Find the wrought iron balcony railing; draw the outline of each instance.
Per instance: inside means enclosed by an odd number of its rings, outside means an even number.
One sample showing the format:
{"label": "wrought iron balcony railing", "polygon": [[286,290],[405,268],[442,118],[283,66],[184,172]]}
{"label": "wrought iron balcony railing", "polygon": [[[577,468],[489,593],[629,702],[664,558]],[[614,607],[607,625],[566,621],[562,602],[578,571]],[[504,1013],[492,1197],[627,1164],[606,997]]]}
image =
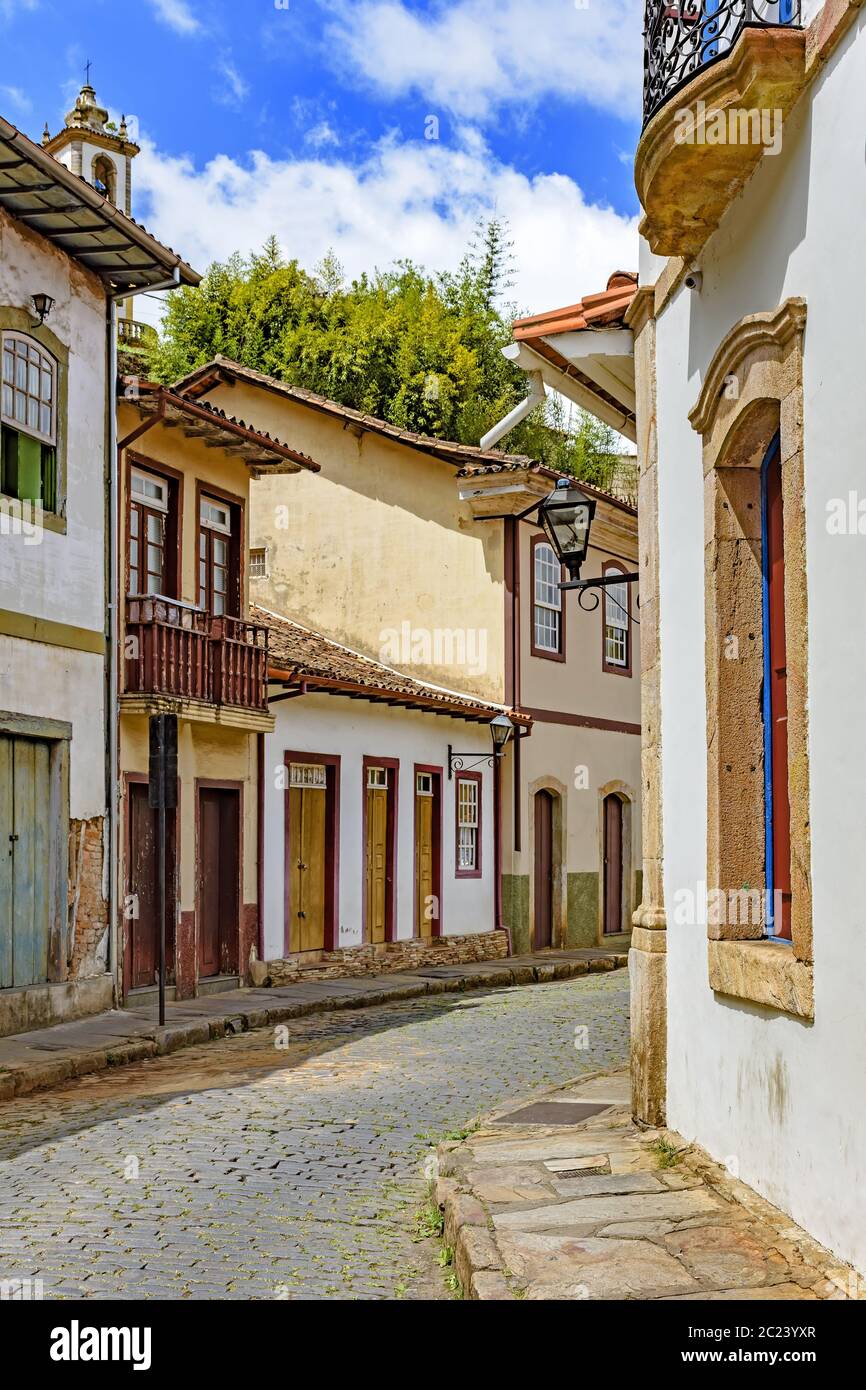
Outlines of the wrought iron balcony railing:
{"label": "wrought iron balcony railing", "polygon": [[801,0],[677,0],[647,0],[645,14],[644,47],[644,125],[663,104],[698,73],[730,51],[743,29],[753,26],[761,27],[800,26]]}

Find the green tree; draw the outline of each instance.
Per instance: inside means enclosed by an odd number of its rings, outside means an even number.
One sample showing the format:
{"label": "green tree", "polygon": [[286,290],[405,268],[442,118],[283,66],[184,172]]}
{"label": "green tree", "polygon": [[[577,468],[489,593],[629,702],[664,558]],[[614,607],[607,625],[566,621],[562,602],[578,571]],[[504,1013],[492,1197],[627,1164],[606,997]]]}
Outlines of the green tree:
{"label": "green tree", "polygon": [[[405,260],[347,283],[340,261],[330,251],[312,274],[284,256],[274,236],[249,259],[237,255],[210,267],[199,288],[181,288],[169,298],[161,336],[147,369],[156,380],[173,382],[219,354],[407,429],[472,444],[526,396],[526,377],[501,354],[510,339],[515,308],[502,302],[511,285],[512,254],[507,224],[495,218],[479,226],[456,272],[432,274]],[[615,436],[582,412],[573,418],[556,399],[532,413],[499,447],[533,457],[601,484]]]}

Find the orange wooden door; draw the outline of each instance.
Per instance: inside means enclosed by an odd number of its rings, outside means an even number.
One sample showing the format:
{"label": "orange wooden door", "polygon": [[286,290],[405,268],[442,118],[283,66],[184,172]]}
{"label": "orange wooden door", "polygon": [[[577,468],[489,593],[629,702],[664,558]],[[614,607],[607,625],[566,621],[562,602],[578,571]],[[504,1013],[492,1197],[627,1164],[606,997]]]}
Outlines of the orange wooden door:
{"label": "orange wooden door", "polygon": [[327,794],[325,788],[309,787],[291,787],[289,797],[289,807],[291,856],[289,877],[290,905],[291,950],[304,952],[324,949],[325,938],[326,890],[326,812]]}
{"label": "orange wooden door", "polygon": [[433,936],[435,896],[436,892],[434,866],[434,798],[432,794],[418,794],[416,796],[416,815],[415,820],[416,912],[419,934],[427,940]]}
{"label": "orange wooden door", "polygon": [[369,941],[375,944],[384,943],[386,939],[387,890],[388,855],[387,850],[388,794],[385,787],[367,788],[366,795],[366,848],[367,852],[366,875],[366,922]]}

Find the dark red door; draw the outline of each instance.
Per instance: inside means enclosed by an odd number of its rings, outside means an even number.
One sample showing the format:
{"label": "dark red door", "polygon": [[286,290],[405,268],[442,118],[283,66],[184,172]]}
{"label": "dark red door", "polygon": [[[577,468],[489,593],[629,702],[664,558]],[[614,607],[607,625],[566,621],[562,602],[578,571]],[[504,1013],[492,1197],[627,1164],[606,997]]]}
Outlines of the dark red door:
{"label": "dark red door", "polygon": [[784,598],[785,564],[780,452],[777,448],[767,467],[766,488],[766,506],[769,657],[768,663],[772,797],[773,886],[776,903],[780,903],[780,918],[774,922],[775,935],[791,940],[790,804],[788,782],[786,640]]}
{"label": "dark red door", "polygon": [[199,978],[237,974],[239,957],[240,863],[239,831],[240,827],[240,793],[234,789],[202,788],[200,792],[199,813],[198,971]]}
{"label": "dark red door", "polygon": [[622,802],[616,795],[610,794],[604,800],[604,934],[617,934],[622,932]]}
{"label": "dark red door", "polygon": [[[158,982],[159,938],[159,922],[157,812],[150,809],[147,784],[130,782],[128,788],[129,843],[129,860],[125,910],[128,938],[129,975],[126,989],[151,987]],[[173,980],[174,925],[175,917],[174,884],[174,815],[168,814],[167,821],[166,879],[166,961],[168,978]]]}
{"label": "dark red door", "polygon": [[534,905],[535,926],[534,943],[535,950],[552,946],[553,892],[553,798],[549,792],[541,791],[534,798],[535,852]]}

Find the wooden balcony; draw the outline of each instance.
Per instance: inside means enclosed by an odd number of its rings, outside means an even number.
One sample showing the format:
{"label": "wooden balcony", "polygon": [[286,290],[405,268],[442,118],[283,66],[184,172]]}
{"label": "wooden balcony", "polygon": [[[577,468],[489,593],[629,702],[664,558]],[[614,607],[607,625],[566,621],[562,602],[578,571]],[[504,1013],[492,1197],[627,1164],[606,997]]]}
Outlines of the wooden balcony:
{"label": "wooden balcony", "polygon": [[127,695],[152,696],[263,713],[267,711],[267,629],[240,619],[225,617],[215,618],[199,608],[158,596],[133,596],[127,599],[125,690]]}

